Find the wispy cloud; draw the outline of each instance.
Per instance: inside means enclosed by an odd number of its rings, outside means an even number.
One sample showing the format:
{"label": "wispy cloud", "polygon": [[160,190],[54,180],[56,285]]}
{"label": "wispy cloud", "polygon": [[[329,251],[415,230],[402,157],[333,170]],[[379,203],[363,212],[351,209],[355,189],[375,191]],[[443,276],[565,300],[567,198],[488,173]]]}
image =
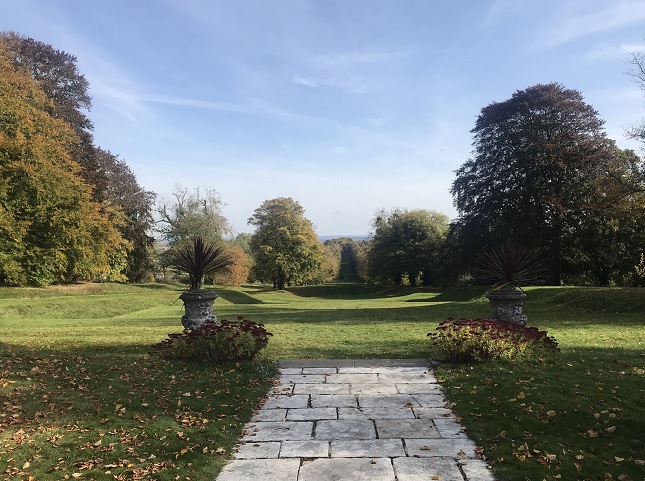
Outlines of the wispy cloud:
{"label": "wispy cloud", "polygon": [[297,75],[294,75],[292,79],[294,83],[308,87],[313,88],[317,86],[317,85],[316,81],[310,78]]}
{"label": "wispy cloud", "polygon": [[155,103],[168,105],[188,107],[209,110],[245,114],[257,111],[252,107],[247,105],[190,98],[173,96],[155,95],[140,95],[135,98],[143,102]]}
{"label": "wispy cloud", "polygon": [[535,45],[536,48],[550,48],[565,44],[583,37],[608,31],[645,21],[645,3],[641,0],[615,0],[617,1],[595,3],[597,7],[594,11],[589,12],[589,5],[593,7],[594,2],[582,1],[571,3],[564,3],[560,11],[556,13],[555,18],[560,19],[550,23],[539,35]]}
{"label": "wispy cloud", "polygon": [[406,51],[356,51],[352,52],[333,53],[311,56],[308,60],[305,68],[309,72],[305,75],[299,74],[293,76],[293,81],[297,84],[309,87],[331,87],[354,94],[367,94],[379,91],[378,80],[388,76],[395,64],[406,60],[410,57],[410,53]]}
{"label": "wispy cloud", "polygon": [[632,54],[643,53],[645,52],[645,44],[621,44],[619,45],[603,45],[593,50],[586,55],[586,58],[590,60],[607,59],[617,58],[626,59]]}

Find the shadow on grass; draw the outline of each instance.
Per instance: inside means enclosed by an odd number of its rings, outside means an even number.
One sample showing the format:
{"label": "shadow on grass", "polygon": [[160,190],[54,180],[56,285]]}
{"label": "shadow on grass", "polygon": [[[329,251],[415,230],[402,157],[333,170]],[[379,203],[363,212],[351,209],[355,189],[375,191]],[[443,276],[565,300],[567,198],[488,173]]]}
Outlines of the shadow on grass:
{"label": "shadow on grass", "polygon": [[337,283],[318,285],[293,287],[288,291],[299,297],[308,298],[335,299],[351,300],[352,299],[367,299],[384,297],[382,294],[383,288],[380,286],[375,286],[357,283],[345,282],[347,283]]}
{"label": "shadow on grass", "polygon": [[264,302],[250,295],[240,291],[221,289],[217,290],[219,297],[233,304],[239,305],[260,304]]}
{"label": "shadow on grass", "polygon": [[539,306],[543,306],[550,309],[565,308],[572,308],[595,313],[599,312],[612,314],[619,313],[640,313],[645,312],[645,288],[616,288],[570,287],[536,287],[526,289],[528,296],[527,300]]}

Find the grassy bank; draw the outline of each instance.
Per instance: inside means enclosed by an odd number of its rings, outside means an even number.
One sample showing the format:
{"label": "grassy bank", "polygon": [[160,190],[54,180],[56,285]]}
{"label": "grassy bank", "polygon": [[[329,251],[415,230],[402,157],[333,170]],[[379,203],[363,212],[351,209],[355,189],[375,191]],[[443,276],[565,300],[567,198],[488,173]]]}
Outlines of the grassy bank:
{"label": "grassy bank", "polygon": [[[222,367],[173,364],[150,356],[148,346],[181,329],[179,289],[166,286],[85,285],[72,288],[30,289],[0,289],[0,378],[3,407],[0,438],[0,470],[10,479],[60,479],[66,476],[90,479],[213,479],[230,452],[243,422],[266,391],[273,368],[270,363]],[[471,436],[477,440],[502,481],[557,479],[642,481],[645,467],[638,463],[645,458],[645,292],[632,289],[533,288],[526,306],[529,323],[548,330],[562,345],[560,360],[529,365],[443,366],[437,371]],[[221,291],[215,307],[219,317],[233,319],[240,315],[265,324],[274,335],[264,355],[268,359],[311,358],[428,358],[427,334],[445,317],[478,317],[487,315],[487,302],[480,287],[441,292],[418,290],[386,290],[353,284],[297,287],[286,293],[260,287]]]}

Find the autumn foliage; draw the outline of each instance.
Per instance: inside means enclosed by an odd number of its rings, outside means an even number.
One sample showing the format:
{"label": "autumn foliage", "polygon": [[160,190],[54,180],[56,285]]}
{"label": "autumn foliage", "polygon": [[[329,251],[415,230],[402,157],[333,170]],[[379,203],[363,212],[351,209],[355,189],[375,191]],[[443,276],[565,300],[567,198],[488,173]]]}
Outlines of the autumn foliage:
{"label": "autumn foliage", "polygon": [[548,336],[546,331],[541,331],[534,327],[528,327],[503,321],[478,319],[464,319],[456,320],[449,318],[436,327],[436,332],[428,334],[432,341],[431,351],[436,359],[452,363],[462,363],[483,362],[497,360],[530,361],[559,351],[558,344],[554,338]]}
{"label": "autumn foliage", "polygon": [[116,228],[124,223],[121,213],[108,204],[93,202],[91,188],[83,182],[80,176],[80,166],[71,159],[69,152],[78,141],[71,127],[61,120],[53,117],[47,111],[51,102],[26,71],[16,70],[5,52],[0,47],[0,216],[0,282],[17,285],[43,285],[55,282],[92,279],[111,280],[124,280],[121,273],[125,269],[127,252],[132,245],[120,235]]}
{"label": "autumn foliage", "polygon": [[163,357],[174,359],[188,359],[203,360],[218,364],[236,361],[251,360],[263,349],[267,346],[269,338],[272,334],[267,331],[263,324],[258,324],[250,320],[240,319],[236,321],[223,320],[219,323],[208,322],[196,329],[185,329],[182,333],[170,334],[166,340],[153,346],[155,351]]}

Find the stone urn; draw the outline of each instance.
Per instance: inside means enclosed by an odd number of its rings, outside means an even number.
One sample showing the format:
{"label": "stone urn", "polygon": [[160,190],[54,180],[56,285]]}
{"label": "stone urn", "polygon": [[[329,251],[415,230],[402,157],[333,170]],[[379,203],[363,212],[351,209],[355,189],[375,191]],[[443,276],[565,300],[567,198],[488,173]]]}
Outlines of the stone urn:
{"label": "stone urn", "polygon": [[185,313],[182,317],[181,321],[184,328],[190,329],[194,329],[199,327],[208,321],[217,322],[216,316],[213,312],[213,306],[215,299],[219,296],[212,290],[200,289],[198,290],[189,290],[180,295],[184,305]]}
{"label": "stone urn", "polygon": [[500,288],[492,290],[485,295],[489,299],[492,312],[490,319],[518,324],[524,326],[527,322],[527,316],[523,314],[523,303],[526,297],[526,294],[512,285],[506,285]]}

